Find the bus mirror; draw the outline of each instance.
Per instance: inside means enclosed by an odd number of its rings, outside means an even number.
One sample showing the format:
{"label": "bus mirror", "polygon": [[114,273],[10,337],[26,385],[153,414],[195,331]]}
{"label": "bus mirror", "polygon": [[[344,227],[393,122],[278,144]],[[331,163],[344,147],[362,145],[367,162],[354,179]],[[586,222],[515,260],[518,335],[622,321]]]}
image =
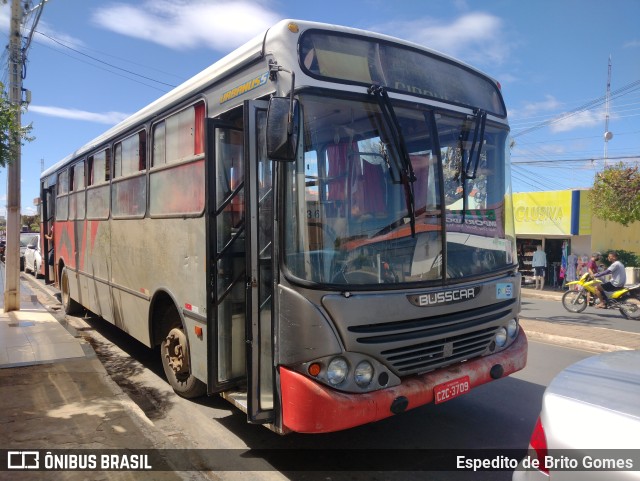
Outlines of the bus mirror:
{"label": "bus mirror", "polygon": [[297,152],[299,129],[299,105],[297,100],[293,100],[287,97],[271,97],[267,115],[266,135],[267,153],[269,159],[284,161],[291,161],[295,160]]}

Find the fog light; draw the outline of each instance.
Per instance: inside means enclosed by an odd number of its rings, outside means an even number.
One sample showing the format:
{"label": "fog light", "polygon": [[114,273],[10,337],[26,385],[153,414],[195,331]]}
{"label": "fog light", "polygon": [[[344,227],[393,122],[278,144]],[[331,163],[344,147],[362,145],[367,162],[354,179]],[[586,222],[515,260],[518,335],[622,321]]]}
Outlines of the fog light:
{"label": "fog light", "polygon": [[502,327],[496,332],[495,336],[495,340],[496,344],[498,347],[502,347],[506,344],[507,338],[507,330],[503,327]]}
{"label": "fog light", "polygon": [[507,329],[508,334],[510,338],[514,338],[517,332],[518,326],[516,319],[511,319],[508,324]]}
{"label": "fog light", "polygon": [[329,364],[327,370],[327,377],[329,382],[333,385],[337,385],[344,381],[347,375],[348,371],[348,364],[345,359],[340,357],[335,357]]}
{"label": "fog light", "polygon": [[373,377],[374,373],[373,367],[370,362],[366,361],[361,361],[356,367],[354,373],[354,378],[357,385],[361,387],[365,387],[369,385]]}

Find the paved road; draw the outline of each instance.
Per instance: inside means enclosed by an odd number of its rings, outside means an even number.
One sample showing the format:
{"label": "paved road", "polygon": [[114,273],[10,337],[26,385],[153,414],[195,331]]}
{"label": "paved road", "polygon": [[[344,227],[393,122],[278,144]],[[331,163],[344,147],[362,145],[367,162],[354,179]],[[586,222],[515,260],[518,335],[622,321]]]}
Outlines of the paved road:
{"label": "paved road", "polygon": [[581,313],[572,313],[567,311],[562,305],[560,300],[526,297],[522,301],[522,306],[521,317],[528,319],[539,320],[576,325],[604,328],[636,333],[640,334],[640,321],[626,319],[618,310],[608,309],[605,310],[589,307]]}

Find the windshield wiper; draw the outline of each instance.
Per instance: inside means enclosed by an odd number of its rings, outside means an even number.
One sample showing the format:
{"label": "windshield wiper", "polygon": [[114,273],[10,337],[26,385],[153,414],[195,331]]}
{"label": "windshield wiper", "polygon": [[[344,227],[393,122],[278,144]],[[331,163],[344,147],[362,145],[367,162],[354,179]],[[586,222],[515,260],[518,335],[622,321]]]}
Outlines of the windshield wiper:
{"label": "windshield wiper", "polygon": [[462,168],[461,177],[463,192],[463,223],[465,219],[465,214],[468,209],[467,180],[476,180],[477,171],[481,157],[482,147],[484,144],[484,137],[487,115],[485,110],[477,109],[473,115],[468,117],[468,120],[474,120],[473,137],[469,151],[466,153],[465,144],[467,143],[471,129],[464,126],[459,138],[459,144]]}
{"label": "windshield wiper", "polygon": [[399,155],[403,165],[399,166],[400,178],[405,190],[405,197],[408,216],[410,220],[411,236],[415,238],[415,225],[416,221],[415,208],[415,202],[413,184],[416,179],[411,162],[402,133],[401,128],[396,116],[390,99],[386,91],[382,86],[373,85],[368,88],[368,93],[376,97],[385,120],[390,129],[391,137],[396,151]]}

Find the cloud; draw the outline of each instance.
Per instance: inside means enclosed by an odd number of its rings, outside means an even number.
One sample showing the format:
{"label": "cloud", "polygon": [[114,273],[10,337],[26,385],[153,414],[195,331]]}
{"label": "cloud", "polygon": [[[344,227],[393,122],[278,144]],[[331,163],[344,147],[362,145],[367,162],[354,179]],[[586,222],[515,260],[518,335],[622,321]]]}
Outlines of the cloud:
{"label": "cloud", "polygon": [[508,114],[511,119],[524,120],[533,117],[542,113],[557,111],[562,108],[562,104],[551,95],[546,95],[544,100],[536,102],[528,102],[521,108],[508,110]]}
{"label": "cloud", "polygon": [[145,40],[177,50],[204,46],[217,50],[227,50],[238,46],[265,30],[280,19],[276,13],[260,5],[250,1],[174,0],[146,0],[135,5],[119,3],[108,5],[95,10],[92,17],[93,22],[102,27],[120,34]]}
{"label": "cloud", "polygon": [[[34,37],[34,41],[59,49],[61,43],[71,48],[78,49],[85,46],[83,41],[68,34],[57,31],[49,26],[49,24],[45,21],[40,21],[37,27],[35,36]],[[57,42],[53,40],[52,39],[58,40]]]}
{"label": "cloud", "polygon": [[604,113],[602,110],[587,110],[581,112],[570,114],[566,114],[566,118],[561,116],[559,120],[553,122],[550,126],[550,130],[554,133],[565,132],[577,129],[579,128],[590,127],[603,123]]}
{"label": "cloud", "polygon": [[385,24],[371,27],[372,30],[388,32],[405,32],[408,39],[414,42],[457,58],[479,65],[493,65],[503,63],[509,55],[512,42],[506,41],[503,29],[503,21],[498,17],[483,12],[476,12],[463,15],[448,23],[444,23],[441,19],[425,18],[402,22],[392,22]]}
{"label": "cloud", "polygon": [[622,46],[625,48],[636,48],[640,47],[640,40],[632,40],[627,42]]}
{"label": "cloud", "polygon": [[116,124],[130,116],[130,114],[119,112],[113,112],[97,113],[80,110],[49,106],[30,105],[28,109],[29,113],[36,113],[47,116],[75,120],[79,120],[98,123],[112,125]]}

